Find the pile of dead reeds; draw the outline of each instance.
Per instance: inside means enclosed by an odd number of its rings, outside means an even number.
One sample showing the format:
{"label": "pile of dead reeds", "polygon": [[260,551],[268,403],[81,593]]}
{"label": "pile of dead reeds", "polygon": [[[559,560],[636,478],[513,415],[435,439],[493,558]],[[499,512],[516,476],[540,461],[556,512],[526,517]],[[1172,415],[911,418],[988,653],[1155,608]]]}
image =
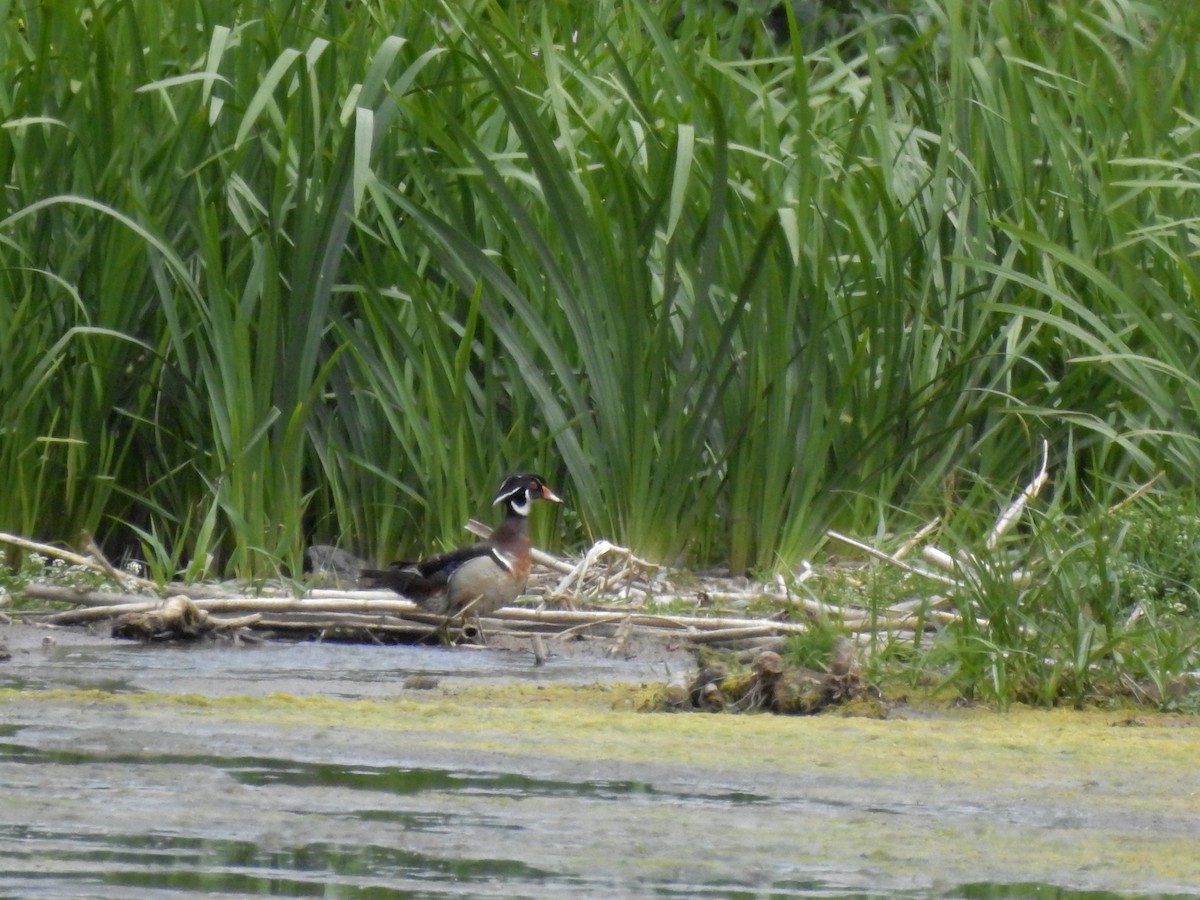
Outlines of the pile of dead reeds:
{"label": "pile of dead reeds", "polygon": [[[793,578],[762,582],[673,571],[642,560],[629,551],[601,540],[578,560],[566,560],[535,550],[535,562],[546,571],[535,578],[531,604],[503,608],[477,622],[448,621],[386,591],[337,587],[300,589],[292,583],[258,588],[252,593],[228,585],[156,584],[115,568],[91,542],[81,554],[2,533],[0,541],[62,560],[72,566],[104,575],[112,587],[77,588],[55,584],[27,584],[23,596],[73,607],[25,614],[49,625],[65,626],[111,621],[114,635],[149,640],[174,639],[220,634],[302,639],[407,642],[472,639],[479,631],[549,639],[585,636],[609,640],[616,654],[634,637],[653,637],[671,641],[733,649],[771,649],[788,635],[807,631],[815,619],[835,623],[859,640],[882,634],[901,639],[942,626],[963,616],[955,600],[969,590],[972,561],[951,555],[923,541],[935,529],[932,523],[891,555],[831,530],[828,537],[905,571],[945,585],[945,592],[899,601],[880,610],[833,604],[806,593],[803,585],[816,570],[808,567]],[[997,519],[988,546],[997,543],[1048,479],[1044,460],[1040,472]],[[705,607],[727,610],[745,608],[763,597],[780,601],[765,606],[788,613],[789,618],[703,613]],[[1008,575],[1017,582],[1032,576],[1018,568]],[[473,521],[467,528],[480,534],[487,530]],[[663,612],[683,608],[696,613]],[[918,561],[907,559],[919,548]]]}

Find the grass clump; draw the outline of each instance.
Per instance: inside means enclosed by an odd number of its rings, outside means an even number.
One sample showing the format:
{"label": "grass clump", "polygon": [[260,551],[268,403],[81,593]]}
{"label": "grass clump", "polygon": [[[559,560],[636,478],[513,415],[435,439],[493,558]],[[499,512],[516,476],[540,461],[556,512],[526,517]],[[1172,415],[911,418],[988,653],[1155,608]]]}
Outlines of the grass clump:
{"label": "grass clump", "polygon": [[73,605],[68,602],[36,600],[23,595],[32,584],[74,589],[85,592],[111,586],[111,580],[109,576],[90,567],[72,564],[61,558],[49,558],[37,552],[28,552],[14,556],[15,562],[11,565],[0,567],[0,607],[18,612],[30,609],[69,608]]}
{"label": "grass clump", "polygon": [[804,633],[793,635],[785,639],[783,653],[788,662],[796,666],[815,671],[828,671],[836,640],[845,632],[834,623],[819,619],[814,621],[812,627]]}
{"label": "grass clump", "polygon": [[[1059,513],[1044,515],[1000,547],[984,550],[984,541],[963,521],[941,535],[940,547],[955,547],[957,588],[937,585],[879,562],[835,576],[842,583],[827,596],[840,605],[880,611],[904,597],[913,611],[915,629],[892,633],[875,629],[866,667],[871,680],[909,685],[1006,707],[1016,702],[1042,706],[1136,702],[1172,709],[1193,709],[1200,697],[1200,621],[1179,594],[1190,598],[1192,560],[1175,558],[1172,549],[1186,550],[1195,527],[1194,504],[1162,504],[1144,499],[1098,517],[1083,519]],[[1182,544],[1142,543],[1136,535],[1175,534]],[[1150,576],[1148,556],[1161,574]]]}
{"label": "grass clump", "polygon": [[1115,545],[1117,562],[1112,578],[1120,587],[1123,605],[1156,611],[1161,614],[1200,615],[1200,513],[1194,497],[1177,495],[1148,497],[1127,515],[1114,517],[1100,537]]}

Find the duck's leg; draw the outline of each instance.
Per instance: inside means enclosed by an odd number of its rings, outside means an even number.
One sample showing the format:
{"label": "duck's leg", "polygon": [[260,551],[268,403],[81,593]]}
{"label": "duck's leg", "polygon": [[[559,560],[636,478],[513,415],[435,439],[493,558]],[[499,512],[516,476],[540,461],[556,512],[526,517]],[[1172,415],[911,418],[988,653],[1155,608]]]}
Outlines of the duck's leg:
{"label": "duck's leg", "polygon": [[450,635],[450,627],[453,617],[446,616],[431,635],[436,639],[436,644],[442,646],[452,646],[453,642]]}

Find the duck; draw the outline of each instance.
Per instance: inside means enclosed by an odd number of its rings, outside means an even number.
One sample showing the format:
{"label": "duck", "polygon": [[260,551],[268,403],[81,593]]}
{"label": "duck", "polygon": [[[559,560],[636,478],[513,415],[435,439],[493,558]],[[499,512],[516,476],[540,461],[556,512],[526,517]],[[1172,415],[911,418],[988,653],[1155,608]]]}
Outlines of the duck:
{"label": "duck", "polygon": [[525,591],[531,566],[531,545],[529,534],[528,516],[535,501],[562,502],[538,473],[526,472],[505,477],[491,504],[504,505],[504,519],[486,540],[417,561],[396,561],[381,569],[364,568],[359,575],[362,586],[387,588],[413,601],[424,610],[450,618],[471,614],[477,618],[509,604]]}

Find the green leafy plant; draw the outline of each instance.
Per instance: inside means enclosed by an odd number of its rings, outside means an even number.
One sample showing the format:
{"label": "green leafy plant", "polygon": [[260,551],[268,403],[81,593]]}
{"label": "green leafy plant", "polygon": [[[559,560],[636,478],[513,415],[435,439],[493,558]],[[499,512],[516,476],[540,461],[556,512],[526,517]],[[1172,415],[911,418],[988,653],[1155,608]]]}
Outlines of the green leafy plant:
{"label": "green leafy plant", "polygon": [[[1108,505],[1160,470],[1164,494],[1189,481],[1200,460],[1195,431],[1200,386],[1192,370],[1200,340],[1194,267],[1197,124],[1188,116],[1200,19],[1188,4],[1050,2],[864,4],[833,22],[750,7],[719,17],[646,1],[574,5],[265,3],[249,18],[240,4],[118,2],[0,8],[0,463],[12,487],[0,494],[0,528],[70,541],[95,532],[114,554],[143,546],[161,574],[265,576],[298,570],[305,543],[323,539],[380,559],[453,541],[507,469],[539,467],[572,501],[571,517],[542,518],[538,538],[570,547],[601,535],[661,560],[779,571],[814,552],[826,527],[874,534],[942,503],[985,506],[995,485],[1013,483],[1043,435],[1055,450],[1060,504],[1074,517]],[[959,634],[984,669],[1025,647],[993,676],[1012,686],[1043,669],[1012,594],[982,575],[975,600],[998,624],[986,634]],[[1094,660],[1108,641],[1062,610],[1060,643]],[[1060,676],[1085,693],[1087,666]],[[1063,583],[1081,578],[1063,547]]]}

